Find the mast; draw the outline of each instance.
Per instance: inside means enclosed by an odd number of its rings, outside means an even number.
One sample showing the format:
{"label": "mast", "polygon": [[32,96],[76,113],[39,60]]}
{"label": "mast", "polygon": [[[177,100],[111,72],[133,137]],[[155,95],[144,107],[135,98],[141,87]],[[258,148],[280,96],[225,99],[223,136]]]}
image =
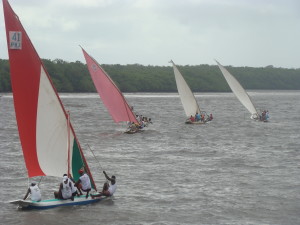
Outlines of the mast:
{"label": "mast", "polygon": [[68,141],[67,145],[68,147],[67,146],[68,156],[68,173],[66,174],[70,175],[70,113],[71,112],[67,111],[67,123],[68,137]]}

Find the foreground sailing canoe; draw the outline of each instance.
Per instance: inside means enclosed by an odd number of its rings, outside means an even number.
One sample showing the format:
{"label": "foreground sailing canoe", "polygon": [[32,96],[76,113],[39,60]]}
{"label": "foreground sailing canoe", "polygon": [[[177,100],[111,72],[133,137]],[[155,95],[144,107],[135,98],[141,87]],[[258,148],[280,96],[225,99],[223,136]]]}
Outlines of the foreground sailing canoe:
{"label": "foreground sailing canoe", "polygon": [[[41,60],[31,42],[17,15],[13,11],[7,0],[3,0],[3,5],[10,67],[11,81],[13,93],[14,105],[20,140],[27,171],[28,178],[40,176],[52,176],[62,178],[63,174],[68,173],[77,181],[79,177],[78,170],[83,169],[90,177],[93,189],[96,190],[96,186],[84,155],[66,111]],[[100,201],[102,199],[92,199],[89,195],[88,198],[77,198],[73,201],[67,200],[47,200],[39,202],[35,202],[27,200],[19,200],[10,202],[26,208],[41,208],[54,207],[64,205],[88,204],[94,202]]]}
{"label": "foreground sailing canoe", "polygon": [[85,195],[77,197],[75,196],[73,201],[69,199],[65,200],[53,199],[44,200],[37,202],[38,201],[24,200],[18,200],[10,201],[10,203],[18,206],[18,208],[27,209],[47,209],[54,208],[60,206],[67,206],[80,205],[84,205],[94,203],[101,201],[106,201],[111,199],[113,197],[100,197],[92,199],[90,196],[87,200],[85,196]]}
{"label": "foreground sailing canoe", "polygon": [[268,121],[268,115],[264,118],[260,116],[258,112],[250,98],[250,97],[242,86],[232,74],[216,60],[216,62],[224,77],[232,91],[238,99],[251,114],[250,118],[256,120],[260,120],[266,122]]}
{"label": "foreground sailing canoe", "polygon": [[88,68],[90,74],[97,91],[105,106],[108,110],[111,116],[115,123],[122,122],[130,122],[133,126],[125,133],[135,133],[139,131],[140,123],[136,118],[136,116],[133,112],[132,109],[127,102],[124,96],[117,86],[110,77],[98,63],[95,59],[93,59],[82,47],[82,49]]}
{"label": "foreground sailing canoe", "polygon": [[[171,59],[170,63],[172,63],[176,82],[177,87],[178,91],[184,110],[187,117],[187,119],[185,123],[190,124],[203,124],[210,120],[205,111],[201,111],[193,93],[175,64]],[[204,116],[204,120],[193,121],[192,122],[190,118],[195,116],[197,114],[201,115],[199,116]]]}

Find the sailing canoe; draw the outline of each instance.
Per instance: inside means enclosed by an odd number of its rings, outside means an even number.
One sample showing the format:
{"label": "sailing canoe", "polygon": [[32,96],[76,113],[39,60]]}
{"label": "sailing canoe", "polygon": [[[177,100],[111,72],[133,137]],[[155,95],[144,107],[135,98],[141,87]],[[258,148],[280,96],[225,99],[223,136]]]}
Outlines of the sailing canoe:
{"label": "sailing canoe", "polygon": [[10,201],[9,203],[13,204],[18,206],[18,208],[27,209],[46,209],[55,208],[61,206],[65,206],[84,205],[94,203],[101,201],[105,201],[110,200],[113,198],[111,197],[106,197],[104,196],[92,198],[90,196],[87,200],[84,194],[83,196],[78,196],[80,197],[75,196],[73,201],[69,199],[65,200],[55,199],[51,199],[43,200],[38,202],[29,200],[18,200]]}
{"label": "sailing canoe", "polygon": [[186,123],[189,124],[203,124],[207,122],[206,120],[202,121],[192,121],[189,119],[192,115],[193,116],[198,113],[200,115],[204,114],[206,118],[206,112],[200,110],[199,106],[193,93],[188,85],[182,75],[173,61],[169,61],[172,63],[178,92],[187,118]]}
{"label": "sailing canoe", "polygon": [[[84,155],[71,123],[68,123],[68,116],[53,84],[42,62],[29,38],[18,17],[14,12],[7,0],[3,0],[3,5],[9,58],[11,81],[14,103],[16,117],[25,164],[27,170],[28,178],[39,176],[52,176],[61,178],[63,174],[67,173],[72,176],[76,181],[79,178],[78,169],[84,169],[91,179],[92,187],[96,190],[96,186]],[[93,202],[90,198],[80,201],[74,201],[73,204],[80,204]],[[35,206],[42,205],[44,202],[30,202]],[[58,203],[57,206],[62,205]]]}
{"label": "sailing canoe", "polygon": [[[108,110],[112,118],[116,123],[121,122],[128,122],[133,123],[140,126],[140,124],[132,110],[132,109],[127,102],[124,96],[117,86],[110,77],[99,64],[94,58],[93,58],[82,48],[83,53],[87,64],[88,69],[92,79],[97,91],[105,106]],[[138,128],[136,132],[139,130]]]}
{"label": "sailing canoe", "polygon": [[250,97],[242,86],[232,74],[223,66],[216,60],[217,64],[229,86],[234,94],[242,104],[251,114],[251,119],[259,119],[259,116],[257,111],[255,107],[250,98]]}

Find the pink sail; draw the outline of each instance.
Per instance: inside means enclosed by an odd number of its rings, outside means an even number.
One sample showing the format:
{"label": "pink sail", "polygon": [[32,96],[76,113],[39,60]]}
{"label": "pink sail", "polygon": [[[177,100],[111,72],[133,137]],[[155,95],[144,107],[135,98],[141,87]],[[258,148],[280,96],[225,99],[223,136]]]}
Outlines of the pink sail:
{"label": "pink sail", "polygon": [[82,168],[91,176],[91,174],[81,148],[77,139],[72,125],[68,123],[67,115],[63,105],[43,64],[28,36],[19,19],[12,9],[7,0],[3,0],[3,4],[10,68],[11,80],[16,117],[25,163],[27,169],[28,177],[41,176],[53,176],[60,177],[65,173],[69,172],[75,179],[78,179],[78,170]]}
{"label": "pink sail", "polygon": [[115,122],[119,122],[124,121],[138,123],[136,116],[135,116],[122,93],[106,72],[103,69],[84,49],[82,49],[84,56],[86,60],[89,71],[97,91],[104,104],[108,110],[111,116]]}

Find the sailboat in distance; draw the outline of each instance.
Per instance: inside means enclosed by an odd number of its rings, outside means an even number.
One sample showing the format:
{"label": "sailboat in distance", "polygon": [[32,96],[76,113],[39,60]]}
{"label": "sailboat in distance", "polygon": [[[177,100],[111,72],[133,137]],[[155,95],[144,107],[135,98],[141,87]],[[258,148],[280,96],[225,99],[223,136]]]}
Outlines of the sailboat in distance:
{"label": "sailboat in distance", "polygon": [[116,123],[121,122],[129,122],[130,124],[129,128],[125,133],[135,133],[140,131],[142,121],[138,121],[135,114],[133,112],[133,107],[130,107],[126,100],[124,96],[117,86],[110,77],[98,63],[95,59],[94,59],[82,48],[83,53],[86,60],[87,66],[92,79],[97,91],[105,106],[108,110],[112,118]]}
{"label": "sailboat in distance", "polygon": [[266,122],[267,122],[269,118],[268,111],[263,111],[261,116],[257,111],[257,110],[251,100],[250,97],[242,86],[232,74],[223,66],[216,60],[215,60],[224,77],[232,91],[238,99],[251,114],[250,118],[256,120],[260,120]]}
{"label": "sailboat in distance", "polygon": [[[11,81],[17,125],[28,178],[40,176],[47,176],[58,177],[61,182],[64,173],[78,181],[79,175],[78,171],[82,170],[89,175],[93,189],[97,189],[87,162],[66,111],[58,94],[42,62],[29,38],[18,17],[14,12],[7,0],[3,0],[3,4],[10,69]],[[64,205],[72,205],[87,204],[99,201],[101,199],[93,199],[89,196],[82,196],[80,197],[75,197],[73,202],[71,199],[67,200],[49,199],[40,201],[22,200],[17,200],[10,202],[22,208],[31,208],[42,209],[51,208]]]}
{"label": "sailboat in distance", "polygon": [[185,123],[190,124],[203,124],[207,122],[208,121],[212,120],[212,115],[211,113],[209,117],[205,111],[201,111],[193,93],[175,64],[171,59],[170,63],[172,63],[175,77],[175,79],[178,91],[185,113],[187,117],[187,119]]}

